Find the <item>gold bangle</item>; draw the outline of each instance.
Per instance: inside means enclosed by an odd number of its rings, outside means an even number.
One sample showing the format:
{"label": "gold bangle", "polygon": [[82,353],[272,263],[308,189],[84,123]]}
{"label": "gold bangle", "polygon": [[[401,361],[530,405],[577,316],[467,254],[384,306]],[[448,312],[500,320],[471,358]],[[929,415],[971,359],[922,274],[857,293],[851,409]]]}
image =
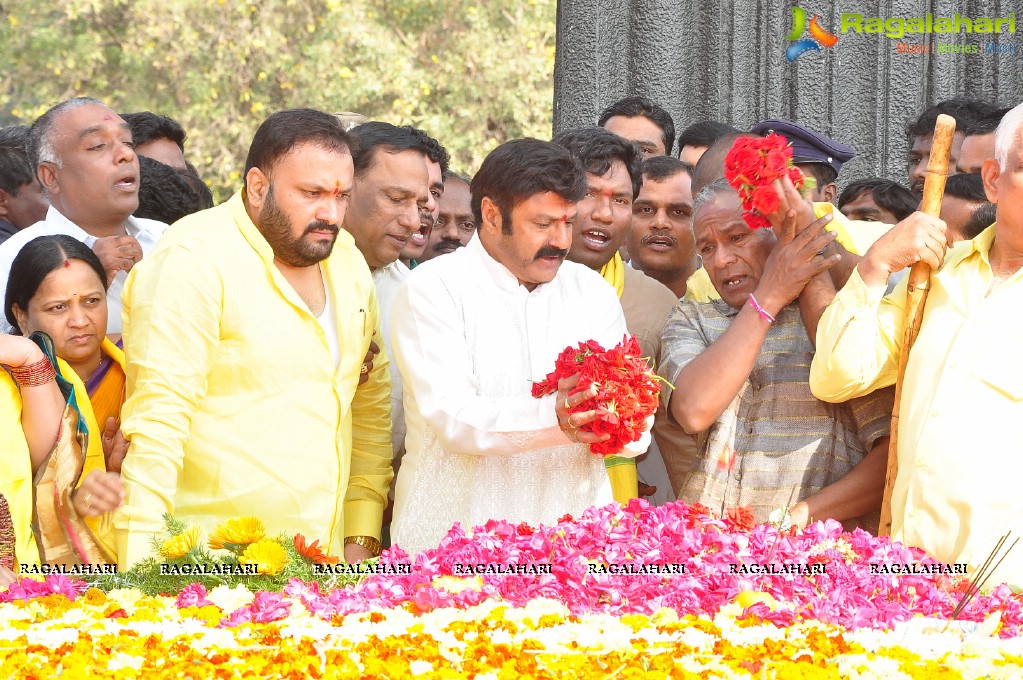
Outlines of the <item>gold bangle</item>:
{"label": "gold bangle", "polygon": [[379,540],[373,537],[359,535],[361,536],[350,536],[345,538],[344,545],[354,544],[362,547],[369,551],[375,558],[381,554],[381,545]]}

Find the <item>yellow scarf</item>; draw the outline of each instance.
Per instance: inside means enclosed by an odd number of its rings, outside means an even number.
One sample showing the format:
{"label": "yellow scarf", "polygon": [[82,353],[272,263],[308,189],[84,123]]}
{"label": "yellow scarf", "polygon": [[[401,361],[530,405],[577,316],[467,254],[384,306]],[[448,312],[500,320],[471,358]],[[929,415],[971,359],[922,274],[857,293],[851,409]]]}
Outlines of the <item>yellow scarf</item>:
{"label": "yellow scarf", "polygon": [[608,283],[614,287],[619,298],[623,296],[624,288],[625,264],[620,254],[616,252],[613,258],[604,265],[600,271],[600,273]]}
{"label": "yellow scarf", "polygon": [[[624,505],[632,498],[638,497],[638,475],[635,459],[616,456],[609,456],[604,459],[606,469],[611,483],[614,500]],[[619,252],[615,253],[614,257],[601,268],[600,273],[609,284],[614,287],[619,298],[623,295],[625,283],[625,264]]]}

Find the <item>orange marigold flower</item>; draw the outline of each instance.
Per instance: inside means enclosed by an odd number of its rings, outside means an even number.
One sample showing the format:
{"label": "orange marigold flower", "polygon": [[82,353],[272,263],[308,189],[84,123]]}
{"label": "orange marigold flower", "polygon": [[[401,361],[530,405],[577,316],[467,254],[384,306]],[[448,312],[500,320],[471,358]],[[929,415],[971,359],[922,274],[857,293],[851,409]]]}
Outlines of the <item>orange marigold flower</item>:
{"label": "orange marigold flower", "polygon": [[293,539],[295,549],[300,555],[311,563],[316,564],[339,564],[339,557],[326,555],[319,546],[319,540],[314,541],[310,544],[306,544],[306,538],[300,534],[296,534]]}
{"label": "orange marigold flower", "polygon": [[213,549],[223,549],[236,550],[244,546],[256,543],[265,537],[265,527],[260,519],[252,517],[245,517],[231,519],[218,526],[209,536],[209,546]]}

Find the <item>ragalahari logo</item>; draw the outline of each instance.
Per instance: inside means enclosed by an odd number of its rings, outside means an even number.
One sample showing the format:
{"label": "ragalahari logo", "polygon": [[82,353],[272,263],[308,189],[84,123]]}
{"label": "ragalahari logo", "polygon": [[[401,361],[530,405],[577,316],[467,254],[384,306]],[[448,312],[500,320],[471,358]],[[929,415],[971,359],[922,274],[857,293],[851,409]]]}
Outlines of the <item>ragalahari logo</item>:
{"label": "ragalahari logo", "polygon": [[[829,48],[835,45],[838,40],[838,36],[829,32],[820,26],[816,14],[807,22],[808,13],[800,7],[792,7],[792,29],[787,37],[787,41],[796,41],[786,49],[786,58],[790,64],[803,54],[809,51],[820,51],[822,47]],[[805,32],[809,33],[809,38],[802,37]]]}

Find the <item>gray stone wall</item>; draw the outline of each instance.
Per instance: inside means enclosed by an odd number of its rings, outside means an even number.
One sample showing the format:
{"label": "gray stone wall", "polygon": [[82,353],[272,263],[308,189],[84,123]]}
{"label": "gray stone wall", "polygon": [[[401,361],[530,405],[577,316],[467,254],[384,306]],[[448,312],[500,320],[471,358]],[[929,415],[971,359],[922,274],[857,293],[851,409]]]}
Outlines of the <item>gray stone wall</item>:
{"label": "gray stone wall", "polygon": [[[932,2],[908,0],[850,1],[831,4],[816,0],[799,2],[660,0],[559,0],[555,78],[554,130],[593,124],[604,107],[627,95],[642,95],[655,100],[672,114],[678,131],[697,119],[717,119],[745,130],[762,119],[779,117],[795,120],[856,148],[859,155],[843,167],[839,184],[875,174],[906,183],[907,144],[904,124],[934,102],[957,96],[981,98],[1008,106],[1023,102],[1023,2],[1019,0],[967,0]],[[941,16],[1004,17],[1016,13],[1015,34],[906,35],[901,42],[922,43],[997,44],[1004,54],[898,54],[898,40],[875,34],[841,33],[841,13],[858,12],[867,17],[923,16],[928,12]],[[792,23],[791,8],[798,4],[840,39],[834,47],[805,54],[791,64],[784,58]]]}

